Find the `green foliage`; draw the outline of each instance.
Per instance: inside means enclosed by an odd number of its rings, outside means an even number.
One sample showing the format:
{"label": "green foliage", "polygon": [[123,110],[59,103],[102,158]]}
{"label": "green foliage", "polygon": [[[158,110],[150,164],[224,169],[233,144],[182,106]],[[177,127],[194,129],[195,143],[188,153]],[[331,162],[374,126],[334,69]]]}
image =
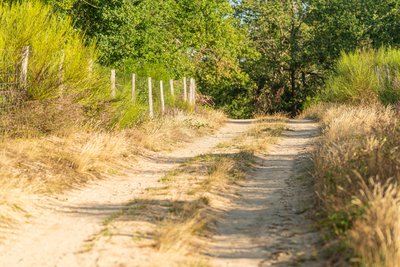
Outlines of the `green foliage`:
{"label": "green foliage", "polygon": [[328,101],[361,103],[364,102],[374,102],[379,100],[386,104],[393,104],[400,101],[400,86],[399,82],[400,76],[400,50],[396,49],[386,49],[382,48],[378,50],[371,50],[359,51],[348,53],[343,53],[340,59],[336,65],[335,72],[327,81],[325,90],[322,94],[323,98]]}
{"label": "green foliage", "polygon": [[[215,98],[217,106],[222,107],[230,106],[233,100],[238,97],[251,98],[250,92],[252,83],[240,67],[239,62],[243,57],[253,57],[246,35],[246,31],[239,27],[240,20],[234,17],[235,11],[228,0],[195,1],[189,0],[179,1],[175,0],[155,1],[148,0],[138,1],[115,0],[73,1],[66,1],[49,1],[55,8],[63,13],[68,13],[74,18],[75,26],[83,31],[89,39],[96,42],[99,48],[100,62],[107,66],[117,67],[127,72],[134,72],[142,76],[149,76],[159,79],[187,77],[195,77],[198,82],[200,91]],[[251,115],[252,111],[246,111],[245,117]],[[229,94],[228,98],[222,97]]]}
{"label": "green foliage", "polygon": [[[95,66],[90,70],[89,65],[95,60],[96,52],[93,46],[85,46],[81,36],[73,29],[71,20],[67,18],[62,19],[52,15],[52,9],[37,1],[28,1],[20,3],[0,5],[0,53],[11,55],[10,61],[19,64],[24,46],[30,46],[28,73],[28,79],[27,94],[28,100],[41,100],[59,98],[61,94],[86,103],[93,102],[97,98],[103,98],[104,83]],[[14,68],[19,69],[19,65]]]}
{"label": "green foliage", "polygon": [[372,47],[377,49],[383,46],[400,46],[400,39],[397,33],[400,29],[399,16],[399,10],[400,2],[397,0],[350,0],[346,1],[338,0],[309,0],[308,3],[308,14],[304,21],[312,27],[312,39],[309,45],[315,48],[313,55],[314,59],[326,69],[332,69],[336,61],[340,56],[341,52],[350,52],[359,48]]}
{"label": "green foliage", "polygon": [[[0,11],[0,57],[13,64],[12,70],[4,69],[0,71],[11,71],[19,73],[23,48],[29,45],[30,51],[29,56],[27,93],[24,97],[24,102],[34,102],[46,107],[37,109],[42,111],[34,120],[41,121],[47,121],[43,116],[60,117],[63,110],[74,110],[73,117],[79,114],[85,115],[80,119],[85,120],[94,118],[102,127],[115,128],[123,128],[130,127],[148,118],[148,94],[147,79],[138,75],[136,82],[136,94],[133,106],[131,90],[131,72],[128,72],[129,66],[117,72],[117,90],[115,99],[111,99],[110,88],[110,69],[96,65],[97,50],[94,45],[86,45],[82,35],[73,28],[71,19],[66,16],[56,16],[50,8],[38,1],[26,1],[13,3],[1,3]],[[190,110],[189,105],[182,102],[183,90],[183,81],[175,82],[175,97],[170,95],[169,73],[155,67],[150,69],[155,72],[145,70],[148,65],[141,68],[141,73],[158,78],[153,81],[153,98],[155,115],[160,114],[160,98],[159,79],[164,79],[165,104],[170,109],[176,108]],[[66,107],[60,108],[65,101],[73,107]],[[17,80],[20,74],[15,74]],[[12,29],[7,25],[13,25]]]}
{"label": "green foliage", "polygon": [[[249,33],[260,56],[255,60],[244,61],[243,67],[257,85],[253,93],[256,101],[258,112],[290,111],[294,113],[303,108],[308,99],[312,98],[323,86],[326,79],[333,69],[342,52],[348,53],[360,49],[372,47],[376,48],[389,45],[393,47],[400,45],[400,39],[398,35],[400,24],[398,19],[400,2],[396,0],[351,0],[347,1],[337,0],[273,1],[251,0],[237,1],[237,14],[248,28]],[[394,98],[389,90],[387,98]]]}
{"label": "green foliage", "polygon": [[313,94],[315,88],[321,84],[318,66],[311,59],[311,48],[309,44],[312,37],[310,26],[303,21],[308,14],[308,5],[301,1],[272,1],[267,4],[263,1],[257,0],[245,0],[240,4],[239,14],[249,27],[250,35],[259,54],[258,58],[244,62],[243,67],[257,85],[254,91],[258,113],[271,113],[279,111],[288,111],[294,114],[300,109],[306,97]]}
{"label": "green foliage", "polygon": [[314,0],[309,2],[311,3],[305,22],[311,26],[311,35],[313,36],[309,43],[310,47],[314,48],[311,55],[315,61],[326,69],[332,69],[335,62],[340,56],[342,51],[348,52],[352,51],[361,46],[368,44],[368,40],[364,34],[366,27],[360,18],[365,14],[365,9],[361,8],[361,0],[355,0],[346,1],[336,0],[331,1],[325,0]]}
{"label": "green foliage", "polygon": [[[285,111],[295,114],[304,107],[308,100],[316,95],[333,69],[342,52],[348,53],[358,49],[377,48],[388,45],[396,47],[400,44],[399,29],[399,0],[351,0],[347,1],[335,0],[274,1],[252,0],[231,1],[225,0],[212,0],[208,1],[196,0],[133,1],[127,0],[93,0],[89,1],[67,0],[43,0],[53,6],[61,20],[66,20],[67,14],[73,18],[75,28],[85,33],[87,43],[96,43],[99,48],[99,62],[107,67],[115,67],[127,73],[134,72],[144,77],[149,76],[159,79],[179,78],[184,76],[197,78],[200,92],[213,97],[217,106],[226,109],[233,117],[248,117],[255,113],[267,113]],[[390,102],[397,96],[386,86],[384,91],[381,87],[379,94],[384,101]],[[363,83],[363,87],[374,87]]]}

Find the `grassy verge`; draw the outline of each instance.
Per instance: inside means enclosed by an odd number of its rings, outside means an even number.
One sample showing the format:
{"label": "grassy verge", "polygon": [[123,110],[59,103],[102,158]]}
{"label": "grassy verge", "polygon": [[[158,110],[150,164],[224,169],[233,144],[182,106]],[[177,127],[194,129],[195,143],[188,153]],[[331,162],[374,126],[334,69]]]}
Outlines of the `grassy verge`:
{"label": "grassy verge", "polygon": [[[119,213],[109,218],[102,232],[88,244],[87,248],[92,249],[102,238],[116,243],[120,232],[131,231],[134,236],[131,241],[132,250],[141,255],[148,255],[143,261],[144,266],[208,266],[207,259],[202,253],[203,246],[214,230],[214,222],[221,216],[229,203],[238,197],[236,193],[237,185],[245,178],[252,167],[256,153],[265,153],[267,145],[275,141],[278,135],[284,128],[285,119],[273,122],[266,120],[257,124],[247,133],[243,134],[234,140],[219,146],[213,153],[199,156],[189,160],[160,179],[160,187],[148,189],[140,199],[133,200],[128,206]],[[251,136],[251,142],[257,145],[248,144],[247,136]],[[114,235],[116,240],[112,241]]]}
{"label": "grassy verge", "polygon": [[323,126],[323,135],[314,156],[314,162],[316,182],[316,190],[320,198],[320,207],[322,211],[322,221],[329,231],[327,238],[332,263],[345,265],[368,266],[399,266],[400,262],[400,211],[399,190],[398,183],[400,179],[400,153],[398,141],[400,137],[398,113],[390,107],[384,107],[380,105],[356,106],[332,104],[321,104],[306,111],[305,116],[319,118]]}
{"label": "grassy verge", "polygon": [[50,134],[42,137],[11,139],[7,139],[0,143],[0,225],[12,225],[18,215],[30,201],[22,201],[29,195],[33,197],[44,194],[58,194],[64,191],[83,184],[94,179],[100,179],[112,175],[123,175],[125,169],[136,160],[138,155],[152,151],[167,151],[185,144],[195,137],[208,134],[221,126],[225,119],[224,115],[218,112],[198,109],[197,113],[188,114],[182,113],[146,122],[135,128],[112,132],[94,130],[89,128],[76,127],[54,134]]}

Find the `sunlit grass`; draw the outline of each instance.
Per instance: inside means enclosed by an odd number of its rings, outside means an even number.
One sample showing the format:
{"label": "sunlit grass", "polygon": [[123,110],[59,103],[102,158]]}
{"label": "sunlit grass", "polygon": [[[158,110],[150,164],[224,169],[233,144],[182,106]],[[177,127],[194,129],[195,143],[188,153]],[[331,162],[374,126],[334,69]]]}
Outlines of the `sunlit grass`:
{"label": "sunlit grass", "polygon": [[348,261],[358,262],[363,266],[375,266],[380,267],[399,266],[400,260],[399,246],[400,212],[399,189],[398,184],[400,180],[400,151],[397,146],[400,136],[398,114],[390,107],[384,107],[378,104],[362,106],[356,106],[333,104],[321,104],[306,111],[306,115],[320,119],[323,127],[323,135],[314,156],[314,162],[316,183],[315,187],[320,199],[321,208],[325,215],[323,222],[331,231],[331,238],[337,238],[342,241],[342,248],[337,256]]}

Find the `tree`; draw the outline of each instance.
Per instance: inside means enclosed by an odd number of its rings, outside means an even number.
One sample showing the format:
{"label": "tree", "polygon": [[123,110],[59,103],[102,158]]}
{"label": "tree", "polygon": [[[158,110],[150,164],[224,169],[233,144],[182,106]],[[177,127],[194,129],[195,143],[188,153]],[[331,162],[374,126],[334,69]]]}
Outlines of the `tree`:
{"label": "tree", "polygon": [[309,61],[310,52],[308,46],[310,38],[310,30],[304,19],[307,13],[307,6],[301,1],[274,1],[246,0],[241,3],[240,13],[239,13],[243,20],[249,27],[250,35],[255,44],[256,48],[260,55],[259,59],[249,61],[244,64],[246,70],[257,84],[256,94],[259,112],[266,113],[281,111],[289,111],[295,114],[300,108],[302,103],[313,88],[316,83],[317,71],[313,62]]}
{"label": "tree", "polygon": [[180,77],[186,75],[195,76],[199,82],[201,91],[214,97],[217,105],[223,107],[235,116],[249,116],[255,110],[260,113],[283,111],[295,114],[301,110],[307,99],[314,96],[323,85],[326,78],[330,73],[341,52],[348,52],[367,47],[396,46],[400,44],[399,0],[281,0],[165,0],[161,1],[143,0],[92,0],[88,1],[68,0],[59,1],[48,0],[61,15],[68,14],[74,18],[76,27],[85,32],[88,42],[96,42],[99,46],[101,63],[107,66],[115,66],[144,75],[159,77]]}
{"label": "tree", "polygon": [[[251,57],[248,41],[246,37],[246,32],[239,27],[239,21],[233,16],[235,11],[228,0],[211,0],[207,1],[199,0],[169,0],[159,1],[145,0],[139,1],[117,0],[94,0],[90,1],[77,1],[67,4],[68,8],[63,10],[73,17],[78,28],[85,32],[89,40],[97,42],[100,52],[100,59],[102,64],[110,66],[116,66],[145,75],[167,77],[188,75],[195,76],[199,82],[201,91],[215,97],[217,105],[232,110],[229,106],[234,101],[249,100],[249,77],[241,70],[239,62],[242,57]],[[250,115],[249,109],[246,114]]]}

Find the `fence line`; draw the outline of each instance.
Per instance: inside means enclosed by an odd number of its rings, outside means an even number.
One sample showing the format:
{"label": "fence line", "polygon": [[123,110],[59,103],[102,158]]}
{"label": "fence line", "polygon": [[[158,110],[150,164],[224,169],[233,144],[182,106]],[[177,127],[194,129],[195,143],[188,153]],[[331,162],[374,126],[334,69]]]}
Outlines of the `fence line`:
{"label": "fence line", "polygon": [[396,74],[396,70],[391,69],[387,64],[384,65],[380,67],[381,66],[377,65],[375,67],[375,73],[379,84],[383,83],[387,83],[390,85],[394,82],[396,82],[398,78],[397,78]]}
{"label": "fence line", "polygon": [[[185,78],[178,80],[169,79],[169,82],[164,83],[164,80],[157,80],[150,77],[141,77],[134,73],[130,74],[119,72],[112,68],[111,73],[111,94],[112,98],[116,98],[127,97],[128,93],[127,90],[130,90],[129,95],[131,95],[131,104],[134,106],[139,105],[144,102],[148,104],[148,116],[153,119],[157,109],[162,116],[166,113],[167,108],[182,107],[182,109],[189,100],[189,108],[193,108],[196,102],[196,95],[195,80],[192,78],[189,79],[189,94],[187,91],[187,79]],[[160,90],[153,90],[154,85],[159,83]],[[137,102],[140,98],[142,102]],[[145,85],[144,81],[145,79],[147,83]],[[169,86],[169,90],[165,88]],[[179,103],[183,103],[180,106]]]}
{"label": "fence line", "polygon": [[[140,104],[146,103],[148,106],[148,113],[151,119],[154,117],[155,111],[165,114],[167,109],[174,108],[193,108],[196,101],[195,82],[193,78],[189,78],[189,88],[190,92],[188,92],[188,79],[184,77],[178,80],[168,79],[160,81],[160,90],[153,90],[152,86],[158,82],[150,77],[141,77],[133,73],[129,74],[118,72],[112,68],[110,76],[110,94],[111,98],[117,100],[130,99],[131,105],[135,107]],[[0,113],[4,113],[18,109],[19,105],[27,94],[29,81],[28,80],[28,72],[31,50],[28,45],[21,50],[0,50]],[[59,94],[61,98],[65,90],[64,86],[65,64],[65,53],[62,49],[59,54],[58,76]],[[93,71],[94,65],[93,60],[89,60],[87,66],[90,76]],[[144,79],[147,79],[147,87],[145,84]],[[129,95],[125,95],[127,90],[129,90]],[[147,90],[147,96],[144,94]]]}

